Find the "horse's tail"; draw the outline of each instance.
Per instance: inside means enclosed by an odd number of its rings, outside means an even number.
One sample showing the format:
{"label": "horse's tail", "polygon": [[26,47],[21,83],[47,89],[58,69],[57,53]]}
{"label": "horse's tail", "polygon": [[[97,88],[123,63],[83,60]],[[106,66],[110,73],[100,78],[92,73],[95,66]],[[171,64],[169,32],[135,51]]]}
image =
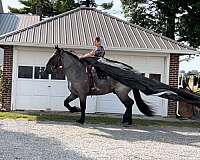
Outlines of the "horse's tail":
{"label": "horse's tail", "polygon": [[138,89],[132,89],[133,91],[134,97],[137,105],[140,111],[144,114],[148,116],[153,116],[154,112],[152,111],[151,107],[146,104],[141,97],[140,93]]}

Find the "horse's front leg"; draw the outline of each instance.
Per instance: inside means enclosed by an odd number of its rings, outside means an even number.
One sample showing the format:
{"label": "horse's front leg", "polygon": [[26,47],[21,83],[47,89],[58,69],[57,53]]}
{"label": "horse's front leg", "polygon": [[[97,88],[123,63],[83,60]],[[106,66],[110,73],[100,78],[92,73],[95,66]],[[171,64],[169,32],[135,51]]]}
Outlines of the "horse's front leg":
{"label": "horse's front leg", "polygon": [[82,96],[84,97],[79,97],[80,101],[81,112],[81,116],[79,120],[76,122],[83,124],[85,121],[85,114],[86,106],[86,102],[87,96]]}
{"label": "horse's front leg", "polygon": [[77,98],[78,98],[78,96],[72,93],[65,99],[64,104],[64,105],[69,111],[73,113],[74,112],[80,112],[80,108],[76,107],[71,107],[69,104],[69,103]]}

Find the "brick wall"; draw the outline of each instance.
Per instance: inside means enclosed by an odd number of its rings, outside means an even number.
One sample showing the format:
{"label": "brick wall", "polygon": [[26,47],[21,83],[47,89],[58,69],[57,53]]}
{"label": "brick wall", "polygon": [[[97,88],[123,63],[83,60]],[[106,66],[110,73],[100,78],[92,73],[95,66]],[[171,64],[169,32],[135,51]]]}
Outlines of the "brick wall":
{"label": "brick wall", "polygon": [[2,93],[2,106],[3,110],[8,111],[12,110],[11,109],[11,92],[12,78],[12,74],[13,58],[13,47],[11,46],[0,46],[0,47],[4,49],[4,54],[3,71],[3,75],[6,82],[7,90]]}
{"label": "brick wall", "polygon": [[[179,55],[175,54],[171,54],[170,57],[170,62],[169,77],[169,85],[177,88],[178,87],[178,83],[179,67]],[[176,112],[177,102],[172,100],[169,100],[168,103],[168,116],[175,116],[176,114]]]}

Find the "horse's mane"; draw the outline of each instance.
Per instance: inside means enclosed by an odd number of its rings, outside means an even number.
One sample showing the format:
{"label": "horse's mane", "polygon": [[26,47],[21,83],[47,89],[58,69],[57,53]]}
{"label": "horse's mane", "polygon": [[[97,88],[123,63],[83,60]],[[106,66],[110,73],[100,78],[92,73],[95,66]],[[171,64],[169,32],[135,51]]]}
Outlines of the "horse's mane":
{"label": "horse's mane", "polygon": [[63,50],[64,52],[70,55],[76,59],[76,60],[80,61],[79,57],[71,52],[72,51]]}
{"label": "horse's mane", "polygon": [[122,62],[120,62],[118,61],[105,58],[104,59],[109,62],[114,63],[120,64],[126,67],[128,68],[126,69],[133,69],[133,67]]}
{"label": "horse's mane", "polygon": [[[79,62],[81,66],[86,66],[87,64],[84,60],[80,59],[76,54],[73,54],[75,53],[77,52],[65,50],[63,48],[63,52],[71,56],[77,61]],[[71,52],[75,52],[73,53]],[[78,63],[77,62],[77,64],[78,64]]]}
{"label": "horse's mane", "polygon": [[[126,68],[126,69],[131,70],[134,68],[122,62],[117,61],[108,59],[107,58],[103,58],[108,62],[110,62],[114,64],[114,63],[119,64],[120,64]],[[78,59],[80,58],[76,55],[72,53],[72,51],[63,50],[65,53],[71,56],[77,60],[82,64],[85,65],[86,62],[84,60]]]}

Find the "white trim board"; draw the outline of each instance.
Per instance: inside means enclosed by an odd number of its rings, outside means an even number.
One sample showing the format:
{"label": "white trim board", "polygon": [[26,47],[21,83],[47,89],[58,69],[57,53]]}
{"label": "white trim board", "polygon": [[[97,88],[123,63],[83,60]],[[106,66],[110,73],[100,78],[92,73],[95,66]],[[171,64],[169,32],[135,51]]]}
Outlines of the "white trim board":
{"label": "white trim board", "polygon": [[[180,50],[164,49],[160,49],[138,48],[130,48],[116,47],[108,48],[110,47],[105,47],[105,50],[112,51],[119,51],[136,52],[154,53],[169,53],[176,54],[189,55],[200,54],[200,52],[199,51],[191,50]],[[54,48],[55,46],[55,44],[46,44],[34,43],[12,42],[0,42],[0,45],[11,45],[15,46],[32,47],[41,47]],[[58,44],[58,46],[62,48],[75,49],[92,49],[95,47],[93,46],[80,46],[70,45]]]}

